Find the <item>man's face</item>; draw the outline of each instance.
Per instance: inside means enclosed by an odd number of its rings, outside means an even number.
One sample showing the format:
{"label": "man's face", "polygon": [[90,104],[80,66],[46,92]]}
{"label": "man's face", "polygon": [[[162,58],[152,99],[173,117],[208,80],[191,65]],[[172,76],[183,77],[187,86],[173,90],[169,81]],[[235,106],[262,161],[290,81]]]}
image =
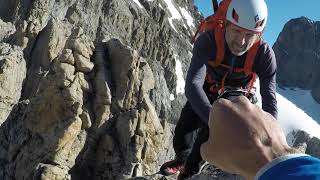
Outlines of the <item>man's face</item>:
{"label": "man's face", "polygon": [[239,56],[243,55],[243,54],[251,48],[258,38],[260,38],[260,33],[253,32],[251,31],[245,30],[231,23],[229,23],[226,27],[226,31],[225,35],[226,41],[230,50],[234,55]]}

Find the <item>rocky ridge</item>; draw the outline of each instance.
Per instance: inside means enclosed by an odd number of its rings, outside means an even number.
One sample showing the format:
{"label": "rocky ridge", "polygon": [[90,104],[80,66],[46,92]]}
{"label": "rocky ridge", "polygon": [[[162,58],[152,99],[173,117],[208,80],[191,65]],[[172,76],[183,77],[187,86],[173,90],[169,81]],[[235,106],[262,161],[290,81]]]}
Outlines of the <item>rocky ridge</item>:
{"label": "rocky ridge", "polygon": [[[182,90],[177,87],[180,79],[184,76],[191,57],[192,45],[188,42],[195,27],[187,18],[196,15],[192,1],[183,1],[141,0],[137,1],[127,0],[82,0],[78,1],[72,0],[54,1],[50,0],[22,1],[1,0],[0,17],[1,30],[0,37],[1,96],[0,131],[0,179],[122,179],[154,173],[163,162],[173,156],[171,145],[172,132],[180,110],[185,101]],[[179,18],[172,11],[172,6],[178,12]]]}
{"label": "rocky ridge", "polygon": [[299,17],[291,20],[287,22],[279,36],[273,47],[277,60],[278,71],[277,72],[277,82],[280,86],[287,87],[298,87],[302,89],[310,90],[313,97],[316,101],[320,103],[320,85],[318,81],[320,77],[320,70],[319,72],[320,64],[320,21],[313,21],[305,17]]}

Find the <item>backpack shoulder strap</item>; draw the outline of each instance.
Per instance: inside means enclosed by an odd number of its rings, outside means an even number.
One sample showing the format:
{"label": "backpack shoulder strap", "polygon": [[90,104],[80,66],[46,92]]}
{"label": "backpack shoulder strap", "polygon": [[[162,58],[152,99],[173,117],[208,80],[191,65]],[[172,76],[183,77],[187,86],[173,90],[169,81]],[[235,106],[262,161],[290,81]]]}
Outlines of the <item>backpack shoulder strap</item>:
{"label": "backpack shoulder strap", "polygon": [[224,20],[225,20],[228,8],[231,1],[232,0],[222,0],[219,5],[217,12],[214,14],[219,18],[217,19]]}
{"label": "backpack shoulder strap", "polygon": [[222,62],[224,58],[225,52],[225,48],[224,37],[225,31],[224,27],[219,27],[214,30],[216,46],[216,55],[215,59],[212,64],[214,68],[215,67],[219,66]]}
{"label": "backpack shoulder strap", "polygon": [[261,40],[258,40],[250,49],[248,52],[248,53],[245,60],[244,68],[244,72],[247,74],[251,74],[253,70],[252,67],[254,63],[258,49],[259,49],[261,42]]}
{"label": "backpack shoulder strap", "polygon": [[225,35],[225,25],[226,21],[225,19],[228,7],[231,1],[232,0],[222,0],[220,4],[215,16],[216,18],[216,28],[214,29],[216,45],[216,58],[213,63],[213,67],[215,67],[219,66],[222,62],[224,58],[225,50],[224,33]]}
{"label": "backpack shoulder strap", "polygon": [[195,34],[192,38],[191,43],[193,44],[197,38],[199,33],[205,31],[207,31],[211,29],[215,29],[216,24],[215,21],[216,21],[214,15],[212,15],[202,20],[201,19],[201,23],[197,30]]}
{"label": "backpack shoulder strap", "polygon": [[248,52],[247,56],[245,60],[244,68],[244,72],[248,75],[252,75],[252,78],[250,82],[246,96],[248,96],[251,90],[256,79],[256,73],[254,73],[252,68],[257,54],[257,52],[259,48],[261,43],[261,39],[255,43],[250,49]]}
{"label": "backpack shoulder strap", "polygon": [[199,33],[205,31],[209,31],[214,29],[218,26],[224,26],[225,20],[226,15],[228,7],[231,1],[232,0],[222,0],[219,5],[214,15],[209,16],[201,21],[201,23],[197,30],[195,34],[192,38],[191,43],[193,44],[198,36]]}

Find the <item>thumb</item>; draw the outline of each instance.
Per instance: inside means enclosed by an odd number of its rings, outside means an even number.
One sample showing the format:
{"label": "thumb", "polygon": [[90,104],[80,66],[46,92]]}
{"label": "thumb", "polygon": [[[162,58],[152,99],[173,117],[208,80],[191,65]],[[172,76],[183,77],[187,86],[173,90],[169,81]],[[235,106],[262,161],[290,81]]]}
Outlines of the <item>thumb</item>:
{"label": "thumb", "polygon": [[307,148],[307,145],[304,141],[303,143],[299,143],[294,145],[293,148],[294,149],[298,152],[296,153],[305,153]]}

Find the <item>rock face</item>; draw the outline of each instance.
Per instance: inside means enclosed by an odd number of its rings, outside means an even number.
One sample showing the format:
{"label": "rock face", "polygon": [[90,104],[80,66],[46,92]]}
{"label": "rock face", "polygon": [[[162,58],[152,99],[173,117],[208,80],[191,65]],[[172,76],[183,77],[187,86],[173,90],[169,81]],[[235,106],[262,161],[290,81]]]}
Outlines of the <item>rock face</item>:
{"label": "rock face", "polygon": [[295,132],[294,135],[293,147],[302,146],[304,146],[304,148],[303,150],[305,153],[315,157],[320,158],[319,145],[320,147],[320,139],[319,139],[315,137],[309,137],[311,136],[307,133],[303,131],[297,131],[299,132]]}
{"label": "rock face", "polygon": [[293,19],[288,22],[284,27],[277,40],[273,47],[276,55],[278,68],[277,75],[277,81],[279,85],[293,87],[297,87],[310,90],[313,97],[320,103],[320,86],[319,82],[320,74],[319,67],[320,69],[320,22],[315,22],[308,19],[304,17],[300,17],[302,18]]}
{"label": "rock face", "polygon": [[1,110],[0,113],[0,124],[2,124],[7,118],[11,111],[13,106],[17,104],[21,95],[22,85],[24,79],[26,75],[26,64],[25,60],[23,56],[22,48],[5,43],[0,43],[0,88],[0,100],[1,98],[0,105]]}
{"label": "rock face", "polygon": [[[193,5],[193,1],[134,0],[65,0],[59,1],[45,0],[23,1],[0,0],[0,62],[0,108],[0,179],[6,180],[17,179],[123,179],[157,173],[160,164],[174,156],[171,145],[173,128],[178,118],[180,111],[186,100],[178,85],[185,74],[191,58],[192,45],[188,42],[196,27],[189,18],[199,18],[199,14]],[[177,71],[183,72],[182,78]]]}

